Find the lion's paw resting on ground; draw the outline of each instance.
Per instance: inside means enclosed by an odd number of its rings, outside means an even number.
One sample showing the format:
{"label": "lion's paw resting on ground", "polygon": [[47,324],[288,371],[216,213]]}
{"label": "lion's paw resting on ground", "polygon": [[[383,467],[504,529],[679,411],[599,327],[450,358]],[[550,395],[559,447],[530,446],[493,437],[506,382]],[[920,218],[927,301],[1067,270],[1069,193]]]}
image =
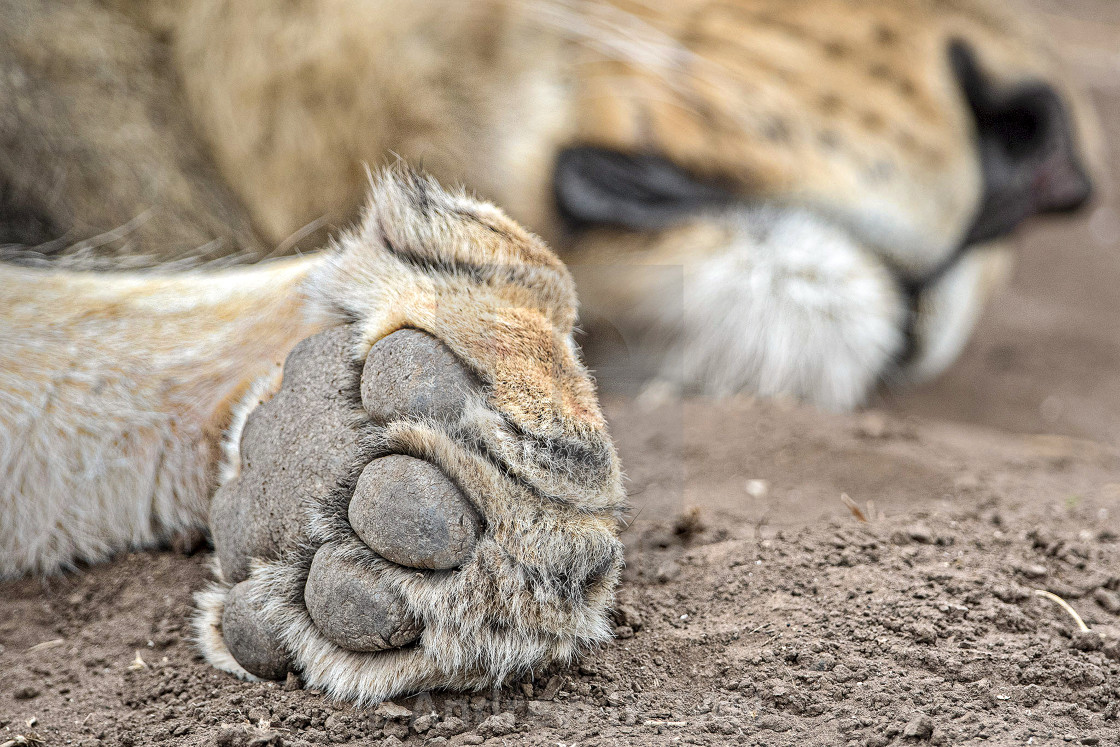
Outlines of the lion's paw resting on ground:
{"label": "lion's paw resting on ground", "polygon": [[571,339],[575,302],[570,278],[551,252],[498,211],[461,195],[446,194],[424,177],[407,172],[377,183],[371,209],[310,278],[310,303],[340,323],[299,343],[286,359],[281,385],[261,383],[231,430],[230,459],[210,512],[220,582],[199,597],[198,635],[209,662],[243,677],[283,678],[289,670],[334,696],[367,702],[425,688],[480,688],[553,660],[564,659],[609,635],[606,617],[622,562],[617,520],[624,503],[619,467],[590,381]]}

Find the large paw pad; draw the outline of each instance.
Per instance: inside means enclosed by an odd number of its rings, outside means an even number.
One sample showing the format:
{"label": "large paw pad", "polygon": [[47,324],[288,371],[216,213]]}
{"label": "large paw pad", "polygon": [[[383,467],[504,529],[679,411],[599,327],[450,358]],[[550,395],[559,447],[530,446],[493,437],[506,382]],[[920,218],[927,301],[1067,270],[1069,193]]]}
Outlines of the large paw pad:
{"label": "large paw pad", "polygon": [[[287,672],[288,658],[263,609],[268,601],[250,591],[259,584],[250,579],[253,561],[275,561],[298,555],[312,541],[306,529],[318,512],[338,501],[354,462],[369,458],[368,425],[408,419],[457,418],[474,380],[447,348],[428,334],[404,329],[375,344],[361,373],[360,392],[365,415],[357,411],[351,379],[356,373],[347,360],[349,333],[339,328],[305,340],[290,354],[281,391],[251,414],[241,435],[242,473],[216,494],[212,510],[212,525],[223,575],[238,583],[230,592],[222,618],[223,637],[228,650],[243,668],[258,677],[279,678]],[[400,574],[406,570],[453,570],[468,562],[483,527],[477,511],[449,478],[434,465],[407,455],[377,455],[362,468],[350,495],[341,496],[353,536],[319,546],[313,553],[302,597],[309,615],[327,640],[348,651],[369,652],[404,646],[418,640],[422,630],[397,588]]]}

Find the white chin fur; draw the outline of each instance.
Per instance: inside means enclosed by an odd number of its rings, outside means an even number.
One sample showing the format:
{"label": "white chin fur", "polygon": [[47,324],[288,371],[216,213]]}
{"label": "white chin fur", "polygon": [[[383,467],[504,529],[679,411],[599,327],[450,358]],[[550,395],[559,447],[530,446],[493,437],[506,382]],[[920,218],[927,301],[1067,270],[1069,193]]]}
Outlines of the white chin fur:
{"label": "white chin fur", "polygon": [[685,267],[677,288],[678,304],[667,287],[642,309],[641,315],[657,329],[655,336],[669,340],[664,377],[718,396],[744,391],[765,396],[790,396],[834,411],[859,406],[901,354],[905,343],[906,304],[891,274],[871,252],[856,244],[846,231],[804,210],[759,209],[730,216],[731,240],[723,251]]}

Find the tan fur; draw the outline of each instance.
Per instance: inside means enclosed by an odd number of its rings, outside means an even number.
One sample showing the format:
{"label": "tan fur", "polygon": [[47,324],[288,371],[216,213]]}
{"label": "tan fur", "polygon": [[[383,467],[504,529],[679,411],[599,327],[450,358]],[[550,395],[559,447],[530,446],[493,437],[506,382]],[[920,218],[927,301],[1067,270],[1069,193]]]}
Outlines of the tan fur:
{"label": "tan fur", "polygon": [[0,115],[0,243],[38,243],[40,252],[51,254],[67,249],[71,253],[116,257],[118,262],[143,254],[148,262],[186,256],[213,258],[237,252],[261,253],[263,246],[238,198],[221,179],[185,113],[175,70],[166,63],[166,51],[151,33],[97,2],[57,0],[2,0],[0,6],[0,98],[9,103]]}
{"label": "tan fur", "polygon": [[[807,209],[829,220],[868,255],[911,274],[925,273],[954,252],[975,212],[981,189],[971,116],[947,62],[946,45],[959,38],[974,47],[987,74],[1004,85],[1037,79],[1054,85],[1073,110],[1078,142],[1094,156],[1100,144],[1086,106],[1021,12],[988,0],[681,0],[421,0],[303,0],[291,4],[262,0],[50,0],[4,0],[3,15],[16,21],[0,30],[0,84],[20,106],[0,117],[0,126],[18,146],[0,155],[0,212],[21,215],[13,241],[47,241],[38,252],[127,257],[132,263],[290,252],[315,246],[355,217],[364,195],[364,167],[396,154],[448,183],[464,183],[552,242],[565,260],[607,265],[631,261],[600,233],[568,235],[555,214],[550,177],[558,150],[573,143],[655,153],[721,183],[748,203]],[[960,315],[927,311],[922,323],[946,339],[937,356],[921,347],[895,379],[928,378],[948,365],[972,328]],[[662,262],[696,268],[744,251],[724,244],[689,245],[687,232],[666,232],[680,243],[660,241]],[[839,394],[787,391],[826,406],[849,407],[864,400],[883,371],[865,371]],[[625,307],[641,304],[642,283],[620,275],[605,298],[587,295],[589,304]],[[753,387],[753,380],[724,369],[683,384],[713,390]],[[981,282],[956,283],[961,304],[979,307]],[[737,217],[704,216],[719,231]],[[704,323],[684,306],[685,328]],[[106,84],[112,99],[131,106],[104,107]],[[725,334],[717,346],[737,346],[736,334]],[[881,336],[874,346],[886,351],[893,343]]]}
{"label": "tan fur", "polygon": [[[317,218],[349,219],[364,197],[361,162],[377,163],[392,151],[448,182],[465,182],[530,226],[553,239],[548,203],[551,156],[564,143],[586,143],[662,153],[676,162],[729,182],[751,198],[807,203],[842,219],[868,240],[918,267],[937,261],[968,226],[980,187],[969,115],[946,66],[945,45],[954,37],[972,42],[992,75],[1009,83],[1038,77],[1070,90],[1045,47],[1013,12],[980,1],[880,0],[618,2],[573,1],[372,3],[359,1],[281,5],[267,1],[193,0],[170,22],[184,89],[219,167],[273,243]],[[1086,129],[1092,118],[1075,118]]]}
{"label": "tan fur", "polygon": [[[633,326],[663,361],[660,374],[709,391],[790,394],[833,408],[857,407],[881,380],[933,376],[951,362],[966,339],[1005,254],[993,246],[970,256],[918,298],[915,359],[896,371],[908,309],[889,268],[921,274],[953,253],[976,211],[981,182],[971,118],[944,56],[951,38],[968,40],[988,74],[1005,83],[1040,79],[1059,88],[1072,106],[1079,143],[1096,152],[1091,116],[1037,36],[1014,12],[980,0],[485,0],[297,0],[0,0],[0,128],[0,243],[19,263],[126,267],[288,254],[319,245],[353,219],[358,224],[322,254],[240,268],[101,274],[48,267],[6,266],[0,276],[0,576],[54,571],[202,525],[217,481],[237,478],[239,430],[252,407],[270,394],[286,351],[325,325],[345,322],[360,327],[359,360],[376,340],[405,325],[425,329],[443,341],[487,384],[487,397],[464,414],[473,434],[544,493],[577,510],[530,513],[508,476],[463,454],[446,432],[402,425],[387,437],[402,450],[423,454],[489,501],[493,515],[510,520],[455,590],[414,583],[408,601],[428,626],[423,647],[368,658],[329,646],[291,600],[299,578],[288,565],[260,564],[269,613],[311,682],[345,698],[372,699],[415,687],[482,687],[526,666],[570,655],[608,634],[604,615],[617,574],[614,514],[621,501],[618,466],[591,385],[572,342],[575,289],[562,261],[497,209],[409,174],[378,181],[368,211],[366,166],[399,156],[501,205],[556,246],[562,258],[611,281],[584,285],[588,305],[620,326]],[[553,205],[551,178],[557,152],[574,144],[658,154],[729,189],[741,203],[653,233],[567,232]],[[582,607],[526,597],[502,553],[528,554],[553,580],[604,553],[614,563]],[[212,664],[244,676],[217,633],[225,588],[222,582],[201,598],[200,640]],[[501,428],[496,411],[556,451],[536,451]],[[572,443],[597,456],[589,466],[563,460]],[[427,189],[434,201],[431,214],[415,198]],[[511,634],[487,632],[497,615]],[[416,253],[403,264],[392,247]]]}
{"label": "tan fur", "polygon": [[182,530],[204,526],[224,429],[229,425],[230,408],[255,378],[279,366],[290,346],[317,328],[300,311],[298,281],[316,260],[289,260],[250,268],[184,275],[119,274],[108,276],[6,266],[0,288],[6,323],[0,329],[0,552],[0,577],[25,572],[52,572],[78,561],[98,561],[123,548],[149,546]]}

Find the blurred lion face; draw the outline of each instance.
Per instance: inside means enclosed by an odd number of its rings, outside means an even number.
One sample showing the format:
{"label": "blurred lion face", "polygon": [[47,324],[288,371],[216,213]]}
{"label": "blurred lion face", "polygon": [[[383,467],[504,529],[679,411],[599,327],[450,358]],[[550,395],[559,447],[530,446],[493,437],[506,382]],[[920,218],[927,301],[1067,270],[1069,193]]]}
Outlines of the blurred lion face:
{"label": "blurred lion face", "polygon": [[[270,241],[279,242],[319,215],[346,220],[361,202],[367,186],[360,162],[380,163],[390,151],[446,180],[464,182],[549,239],[576,272],[588,318],[606,319],[666,377],[701,391],[786,394],[838,409],[856,406],[879,384],[933,376],[956,358],[1007,260],[997,242],[1033,215],[1073,210],[1089,196],[1085,148],[1094,142],[1091,117],[1030,25],[996,0],[520,0],[274,4],[263,0],[191,0],[177,52],[189,99],[224,174]],[[316,42],[290,43],[313,30]]]}
{"label": "blurred lion face", "polygon": [[[575,134],[557,156],[554,184],[571,263],[601,267],[585,271],[586,299],[617,325],[636,327],[668,353],[673,376],[707,391],[784,393],[842,409],[859,403],[877,383],[934,376],[955,358],[1006,263],[997,243],[1033,215],[1074,210],[1088,199],[1085,146],[1094,142],[1091,116],[1029,24],[993,4],[974,0],[705,0],[548,4],[581,40],[575,75]],[[646,265],[630,277],[604,266]],[[650,271],[654,267],[680,267],[680,273]]]}

